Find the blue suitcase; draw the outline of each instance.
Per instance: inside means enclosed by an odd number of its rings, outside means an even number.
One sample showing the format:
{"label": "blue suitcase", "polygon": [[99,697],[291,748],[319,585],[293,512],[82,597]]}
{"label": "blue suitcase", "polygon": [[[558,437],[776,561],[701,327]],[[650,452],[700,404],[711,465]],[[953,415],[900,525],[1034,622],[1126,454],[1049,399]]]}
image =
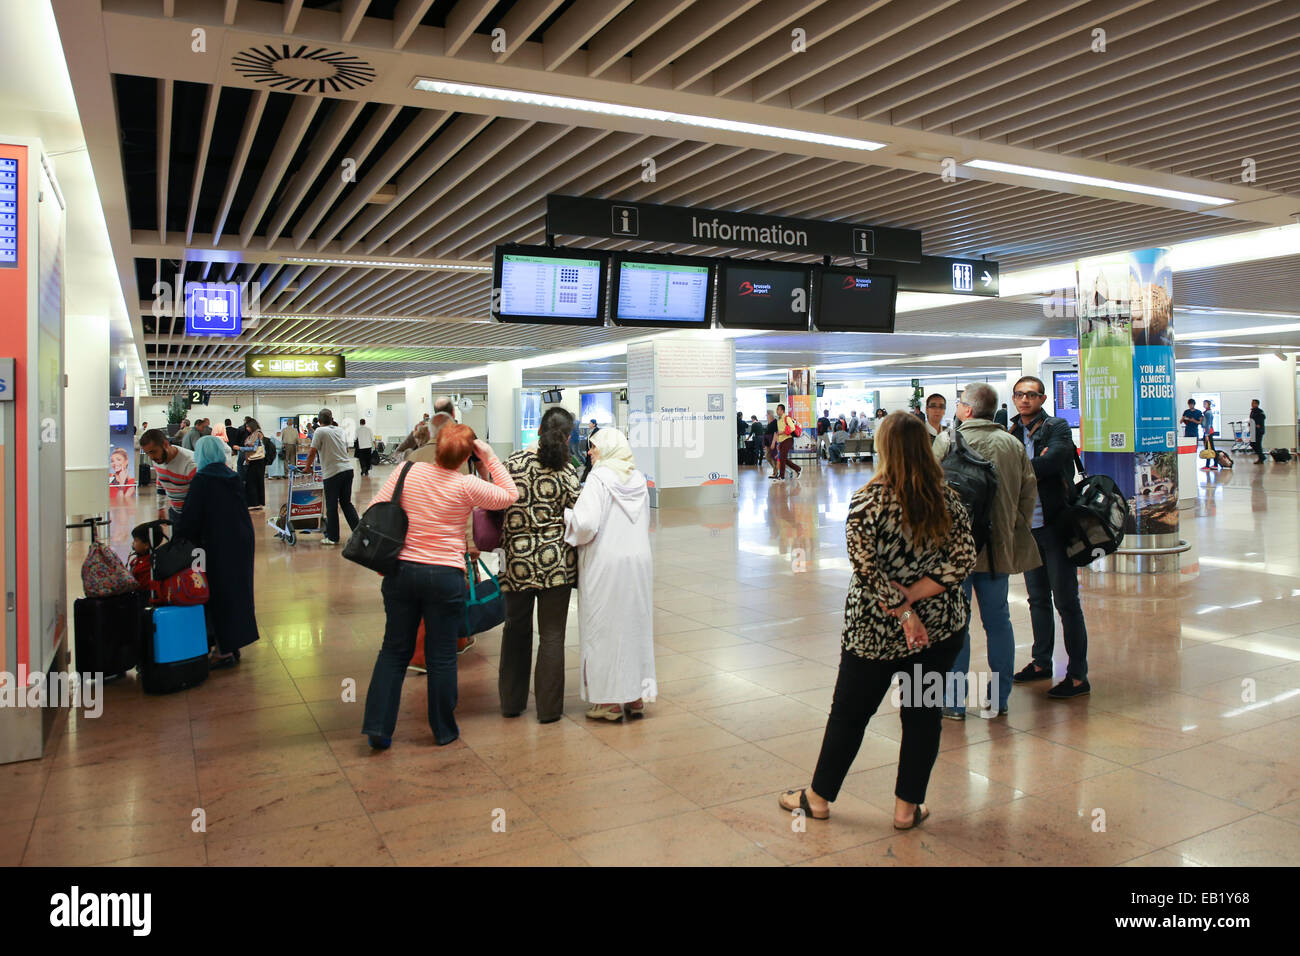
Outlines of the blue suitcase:
{"label": "blue suitcase", "polygon": [[148,693],[161,694],[170,693],[198,685],[207,679],[209,672],[208,645],[204,606],[162,606],[154,608],[146,619],[138,670],[144,690]]}

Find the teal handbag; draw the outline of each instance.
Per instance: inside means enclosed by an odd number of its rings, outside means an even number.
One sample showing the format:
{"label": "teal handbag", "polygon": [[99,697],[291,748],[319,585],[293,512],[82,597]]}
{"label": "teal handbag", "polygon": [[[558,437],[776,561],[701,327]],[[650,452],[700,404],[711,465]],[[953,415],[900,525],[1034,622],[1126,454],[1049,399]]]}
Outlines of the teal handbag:
{"label": "teal handbag", "polygon": [[[466,553],[467,577],[467,588],[465,614],[460,637],[466,637],[485,632],[503,623],[505,615],[503,598],[497,577],[488,570],[481,557],[473,562]],[[480,567],[486,579],[479,577]]]}

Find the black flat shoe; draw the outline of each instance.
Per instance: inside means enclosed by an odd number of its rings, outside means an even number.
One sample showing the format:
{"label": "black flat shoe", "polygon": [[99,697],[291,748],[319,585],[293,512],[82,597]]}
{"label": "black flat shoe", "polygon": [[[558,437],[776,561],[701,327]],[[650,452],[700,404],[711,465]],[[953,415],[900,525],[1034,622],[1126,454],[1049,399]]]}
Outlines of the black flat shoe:
{"label": "black flat shoe", "polygon": [[893,825],[896,830],[909,830],[915,828],[930,815],[930,811],[927,809],[922,810],[922,806],[918,805],[914,811],[913,817],[911,823],[907,825],[899,825],[896,820]]}
{"label": "black flat shoe", "polygon": [[1076,686],[1073,679],[1068,676],[1048,691],[1047,696],[1052,699],[1072,699],[1077,697],[1090,695],[1090,683],[1086,680]]}
{"label": "black flat shoe", "polygon": [[1013,676],[1013,683],[1023,683],[1050,679],[1052,675],[1050,669],[1039,669],[1035,663],[1031,662]]}
{"label": "black flat shoe", "polygon": [[215,670],[232,668],[238,665],[239,659],[235,652],[230,655],[216,658],[210,661],[210,671]]}
{"label": "black flat shoe", "polygon": [[818,816],[813,812],[807,799],[807,793],[806,788],[798,790],[788,790],[778,799],[779,805],[788,812],[792,812],[796,808],[786,805],[785,797],[793,796],[796,792],[799,796],[798,809],[802,810],[806,818],[818,820],[828,820],[830,815],[828,808],[824,816]]}

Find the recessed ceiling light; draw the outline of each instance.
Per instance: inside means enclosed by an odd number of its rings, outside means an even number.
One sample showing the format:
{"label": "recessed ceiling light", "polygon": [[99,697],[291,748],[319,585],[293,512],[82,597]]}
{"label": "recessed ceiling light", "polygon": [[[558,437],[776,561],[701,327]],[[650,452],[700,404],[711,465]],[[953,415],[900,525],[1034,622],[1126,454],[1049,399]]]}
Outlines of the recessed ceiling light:
{"label": "recessed ceiling light", "polygon": [[555,109],[572,110],[624,117],[655,122],[673,123],[692,126],[868,151],[884,148],[887,144],[873,141],[825,134],[812,131],[736,121],[719,118],[517,90],[490,87],[417,77],[412,85],[415,90],[517,103]]}
{"label": "recessed ceiling light", "polygon": [[1217,206],[1229,204],[1236,201],[1219,197],[1077,174],[1060,171],[985,160],[971,160],[962,164],[970,167],[1052,180],[1100,187],[1142,194],[1182,200]]}
{"label": "recessed ceiling light", "polygon": [[409,269],[466,271],[477,272],[492,272],[493,266],[489,264],[421,263],[394,261],[292,256],[284,256],[280,261],[291,264],[302,264],[367,267],[400,270]]}

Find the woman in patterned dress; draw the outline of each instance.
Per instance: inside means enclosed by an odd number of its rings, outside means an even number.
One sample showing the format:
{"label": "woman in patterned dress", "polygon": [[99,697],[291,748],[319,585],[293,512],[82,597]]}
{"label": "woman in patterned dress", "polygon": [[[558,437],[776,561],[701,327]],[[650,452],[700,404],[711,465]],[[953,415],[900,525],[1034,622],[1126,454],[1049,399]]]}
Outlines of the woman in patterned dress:
{"label": "woman in patterned dress", "polygon": [[555,405],[542,416],[537,443],[508,457],[506,466],[519,491],[519,499],[505,511],[501,542],[506,554],[499,580],[506,607],[499,668],[499,694],[503,716],[517,717],[527,708],[533,641],[533,608],[537,606],[539,642],[534,681],[538,722],[556,722],[563,714],[564,686],[564,648],[569,600],[577,575],[574,549],[564,541],[566,508],[573,508],[582,489],[569,455],[569,437],[574,425],[572,414]]}
{"label": "woman in patterned dress", "polygon": [[930,815],[925,805],[926,791],[940,742],[943,681],[963,644],[960,639],[970,608],[960,585],[975,566],[976,553],[969,516],[957,493],[946,484],[924,422],[907,412],[896,412],[883,419],[876,430],[877,471],[871,480],[854,494],[846,522],[847,549],[854,570],[846,600],[840,665],[830,714],[811,786],[783,793],[779,804],[788,811],[801,810],[806,818],[825,820],[861,744],[866,726],[888,691],[894,674],[900,672],[900,717],[903,730],[895,792],[894,826],[909,830]]}

